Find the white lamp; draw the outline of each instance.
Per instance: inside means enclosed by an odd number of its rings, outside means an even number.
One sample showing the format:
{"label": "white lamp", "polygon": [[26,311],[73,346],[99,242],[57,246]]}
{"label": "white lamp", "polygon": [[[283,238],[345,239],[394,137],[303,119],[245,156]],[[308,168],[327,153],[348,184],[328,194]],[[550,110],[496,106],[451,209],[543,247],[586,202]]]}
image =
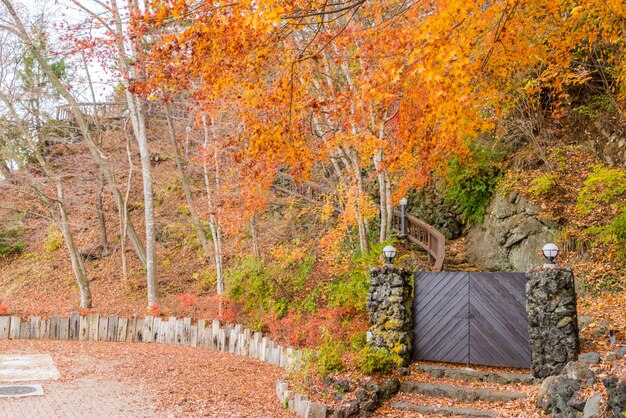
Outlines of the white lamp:
{"label": "white lamp", "polygon": [[546,266],[556,266],[556,263],[554,263],[554,258],[555,260],[559,253],[559,250],[557,246],[553,243],[549,243],[545,245],[544,245],[542,249],[542,252],[544,256],[547,260]]}
{"label": "white lamp", "polygon": [[389,245],[383,248],[383,257],[386,259],[388,264],[392,264],[392,261],[396,254],[396,250],[393,246]]}

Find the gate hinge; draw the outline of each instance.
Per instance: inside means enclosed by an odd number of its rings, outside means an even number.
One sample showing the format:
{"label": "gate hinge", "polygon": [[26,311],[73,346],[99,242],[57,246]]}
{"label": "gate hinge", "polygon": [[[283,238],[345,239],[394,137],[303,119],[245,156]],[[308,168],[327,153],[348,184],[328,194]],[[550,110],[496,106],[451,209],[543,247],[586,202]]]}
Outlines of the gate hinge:
{"label": "gate hinge", "polygon": [[476,316],[472,313],[469,313],[469,312],[465,314],[465,318],[469,318],[470,319],[475,317]]}

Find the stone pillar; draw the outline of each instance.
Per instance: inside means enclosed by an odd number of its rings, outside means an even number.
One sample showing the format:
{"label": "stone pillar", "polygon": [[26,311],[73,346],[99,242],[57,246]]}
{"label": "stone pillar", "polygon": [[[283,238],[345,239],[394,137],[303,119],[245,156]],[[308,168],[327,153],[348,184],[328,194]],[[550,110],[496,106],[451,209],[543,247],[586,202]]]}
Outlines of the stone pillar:
{"label": "stone pillar", "polygon": [[527,272],[528,281],[526,286],[527,304],[527,310],[529,325],[529,338],[531,354],[531,370],[534,377],[541,378],[553,375],[559,374],[568,362],[577,360],[579,347],[578,323],[576,305],[576,296],[573,273],[570,269],[550,268],[545,268]]}
{"label": "stone pillar", "polygon": [[370,284],[367,304],[370,325],[368,335],[368,340],[372,349],[380,349],[400,355],[405,361],[405,366],[410,361],[412,346],[412,285],[411,281],[412,275],[410,271],[390,264],[370,270]]}

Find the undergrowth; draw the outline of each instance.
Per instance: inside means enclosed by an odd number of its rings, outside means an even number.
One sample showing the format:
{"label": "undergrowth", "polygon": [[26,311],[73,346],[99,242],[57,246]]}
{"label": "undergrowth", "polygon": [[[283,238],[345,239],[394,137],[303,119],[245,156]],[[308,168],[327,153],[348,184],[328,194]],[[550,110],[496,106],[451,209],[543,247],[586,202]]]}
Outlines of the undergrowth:
{"label": "undergrowth", "polygon": [[494,150],[473,144],[470,148],[472,152],[468,160],[457,157],[452,158],[448,163],[447,186],[445,197],[449,203],[458,204],[459,209],[465,218],[465,223],[469,225],[482,222],[487,207],[496,188],[501,172],[498,162],[502,159]]}

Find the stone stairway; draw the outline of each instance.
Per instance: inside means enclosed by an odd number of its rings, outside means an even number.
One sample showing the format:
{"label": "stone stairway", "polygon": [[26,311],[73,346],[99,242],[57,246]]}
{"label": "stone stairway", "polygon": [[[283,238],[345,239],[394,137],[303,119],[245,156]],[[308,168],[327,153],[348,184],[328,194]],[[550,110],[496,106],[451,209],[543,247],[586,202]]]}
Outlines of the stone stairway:
{"label": "stone stairway", "polygon": [[407,416],[406,413],[415,413],[415,416],[431,415],[469,417],[491,417],[502,416],[494,409],[510,402],[526,402],[528,395],[524,388],[533,389],[538,382],[529,374],[482,371],[471,369],[419,364],[414,364],[410,366],[411,374],[401,385],[398,395],[389,401],[386,406],[387,411],[398,411],[398,415]]}

